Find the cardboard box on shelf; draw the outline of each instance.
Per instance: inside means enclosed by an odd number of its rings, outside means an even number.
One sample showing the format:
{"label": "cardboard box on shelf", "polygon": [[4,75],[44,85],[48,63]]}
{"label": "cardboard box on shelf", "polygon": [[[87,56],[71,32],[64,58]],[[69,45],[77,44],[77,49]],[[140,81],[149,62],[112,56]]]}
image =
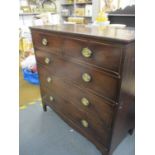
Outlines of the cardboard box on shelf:
{"label": "cardboard box on shelf", "polygon": [[68,17],[68,22],[72,22],[78,24],[85,24],[85,19],[82,17]]}
{"label": "cardboard box on shelf", "polygon": [[74,11],[76,16],[85,16],[85,8],[76,8],[75,11]]}

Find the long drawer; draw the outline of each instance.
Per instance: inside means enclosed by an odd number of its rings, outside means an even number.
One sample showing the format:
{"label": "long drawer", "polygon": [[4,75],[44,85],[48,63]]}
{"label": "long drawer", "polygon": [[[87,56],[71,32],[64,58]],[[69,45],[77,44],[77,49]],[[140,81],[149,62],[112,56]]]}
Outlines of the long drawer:
{"label": "long drawer", "polygon": [[85,40],[74,38],[68,38],[64,40],[63,50],[62,51],[64,56],[70,56],[70,58],[74,58],[76,59],[84,62],[95,66],[101,68],[111,70],[118,73],[120,72],[120,68],[122,56],[122,50],[120,47],[116,47],[111,45],[109,45],[99,42],[89,41],[89,42]]}
{"label": "long drawer", "polygon": [[102,98],[95,95],[91,93],[89,93],[75,86],[65,82],[58,78],[54,76],[52,76],[52,80],[49,84],[46,80],[46,75],[44,74],[45,70],[44,67],[39,66],[40,73],[42,76],[40,77],[41,83],[41,89],[45,92],[54,92],[59,93],[62,97],[68,101],[73,103],[76,107],[86,112],[93,117],[97,119],[99,119],[103,122],[103,126],[105,126],[105,128],[109,128],[110,129],[112,125],[112,122],[114,113],[115,105],[110,105],[112,104]]}
{"label": "long drawer", "polygon": [[86,63],[97,67],[103,69],[107,70],[112,71],[119,74],[120,73],[120,69],[122,57],[122,49],[121,47],[110,44],[106,44],[101,42],[96,42],[92,40],[82,39],[56,35],[48,33],[36,31],[37,32],[32,32],[33,34],[33,43],[35,48],[43,48],[43,49],[52,53],[63,54],[63,56],[69,56],[71,60],[72,59],[75,59],[84,63]]}
{"label": "long drawer", "polygon": [[111,130],[105,130],[103,123],[100,119],[97,119],[89,114],[83,111],[78,108],[73,104],[70,102],[66,100],[57,92],[57,93],[52,91],[44,92],[44,90],[42,90],[42,102],[53,107],[60,115],[64,115],[66,119],[64,120],[67,121],[72,121],[80,130],[80,132],[97,141],[103,145],[107,148],[109,148]]}
{"label": "long drawer", "polygon": [[[111,100],[116,101],[117,101],[117,92],[119,84],[119,80],[116,78],[108,75],[103,72],[98,71],[94,69],[91,67],[83,66],[75,63],[69,62],[69,61],[55,55],[44,52],[38,51],[36,51],[37,61],[37,62],[45,65],[46,69],[46,70],[51,74],[46,76],[48,77],[49,76],[55,75],[65,80],[75,84],[82,88],[86,89],[88,91],[92,92],[96,94],[104,97]],[[46,63],[46,59],[48,59],[48,63]]]}

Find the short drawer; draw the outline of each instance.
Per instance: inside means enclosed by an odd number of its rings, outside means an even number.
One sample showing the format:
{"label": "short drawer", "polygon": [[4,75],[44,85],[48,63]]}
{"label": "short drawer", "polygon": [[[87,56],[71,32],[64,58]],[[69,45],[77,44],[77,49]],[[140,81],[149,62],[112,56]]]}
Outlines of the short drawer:
{"label": "short drawer", "polygon": [[43,51],[36,50],[35,54],[36,56],[37,63],[40,64],[48,66],[50,66],[53,67],[51,66],[54,61],[54,59],[51,54],[52,53],[47,52],[43,52]]}
{"label": "short drawer", "polygon": [[[114,109],[115,105],[113,105],[107,101],[102,98],[95,95],[91,93],[89,93],[81,89],[80,89],[74,85],[72,85],[69,83],[67,83],[56,77],[52,76],[52,80],[50,84],[47,83],[45,74],[43,73],[43,76],[41,76],[41,86],[43,91],[48,93],[49,92],[57,93],[66,100],[73,103],[76,107],[86,112],[94,117],[94,118],[99,119],[101,120],[106,128],[111,128],[112,124],[113,117],[114,113]],[[42,67],[41,72],[43,72],[44,72]]]}
{"label": "short drawer", "polygon": [[76,59],[104,69],[110,70],[116,72],[120,72],[120,65],[122,57],[122,50],[120,47],[116,47],[112,45],[107,45],[102,43],[91,41],[89,42],[85,40],[76,39],[72,39],[66,38],[64,41],[63,52],[64,56],[69,56]]}
{"label": "short drawer", "polygon": [[[45,70],[47,70],[50,74],[51,76],[54,75],[59,77],[60,78],[75,84],[82,88],[84,88],[88,91],[92,92],[111,100],[116,101],[117,99],[117,93],[119,84],[119,80],[116,77],[110,76],[107,74],[103,72],[98,71],[90,67],[84,66],[74,63],[73,63],[55,55],[53,55],[51,54],[49,58],[51,62],[50,64],[47,64]],[[37,51],[36,53],[38,62],[45,60],[47,55],[43,52]]]}
{"label": "short drawer", "polygon": [[69,121],[73,122],[76,125],[75,130],[77,126],[81,133],[88,137],[90,137],[97,141],[103,145],[107,148],[109,147],[111,130],[107,130],[103,127],[103,123],[100,120],[93,117],[87,113],[84,112],[80,110],[73,104],[67,101],[63,98],[57,93],[53,92],[48,93],[44,93],[42,90],[43,102],[46,104],[50,106],[59,114],[65,116],[65,121]]}
{"label": "short drawer", "polygon": [[62,41],[63,42],[62,38],[56,35],[51,34],[37,31],[32,31],[32,34],[33,44],[35,48],[43,48],[43,49],[48,51],[51,52],[55,53],[56,52],[61,52],[62,48],[61,49],[62,45]]}

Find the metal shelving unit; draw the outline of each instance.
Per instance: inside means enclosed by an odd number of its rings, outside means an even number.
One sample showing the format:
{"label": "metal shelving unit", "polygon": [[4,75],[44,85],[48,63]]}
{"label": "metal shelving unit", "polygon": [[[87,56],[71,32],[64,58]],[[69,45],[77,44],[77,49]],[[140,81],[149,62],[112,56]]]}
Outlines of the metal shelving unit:
{"label": "metal shelving unit", "polygon": [[[90,13],[91,15],[86,15],[86,6],[88,7],[89,4],[89,7],[93,7],[93,1],[77,2],[77,0],[74,0],[73,3],[68,3],[68,0],[61,0],[61,4],[60,2],[61,8],[61,18],[62,24],[64,21],[67,22],[69,17],[80,18],[78,17],[83,18],[85,18],[83,19],[87,22],[85,23],[90,23],[92,22],[92,13],[93,9],[91,9],[91,13]],[[79,8],[79,11],[81,8],[82,15],[78,15],[77,13]],[[87,9],[88,11],[88,8]]]}

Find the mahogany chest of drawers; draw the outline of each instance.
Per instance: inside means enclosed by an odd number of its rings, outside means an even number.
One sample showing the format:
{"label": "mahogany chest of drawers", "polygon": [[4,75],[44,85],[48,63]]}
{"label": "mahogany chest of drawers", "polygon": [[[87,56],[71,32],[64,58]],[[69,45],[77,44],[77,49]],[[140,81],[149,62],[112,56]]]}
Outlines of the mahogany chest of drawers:
{"label": "mahogany chest of drawers", "polygon": [[30,27],[36,56],[37,64],[40,80],[40,85],[43,107],[44,111],[46,111],[46,106],[51,107],[63,120],[93,143],[95,144],[97,148],[101,151],[103,155],[111,155],[114,150],[126,135],[134,130],[134,54],[134,28],[122,28],[124,29],[108,27],[95,27],[91,28],[83,25],[59,25],[55,26],[46,26]]}

